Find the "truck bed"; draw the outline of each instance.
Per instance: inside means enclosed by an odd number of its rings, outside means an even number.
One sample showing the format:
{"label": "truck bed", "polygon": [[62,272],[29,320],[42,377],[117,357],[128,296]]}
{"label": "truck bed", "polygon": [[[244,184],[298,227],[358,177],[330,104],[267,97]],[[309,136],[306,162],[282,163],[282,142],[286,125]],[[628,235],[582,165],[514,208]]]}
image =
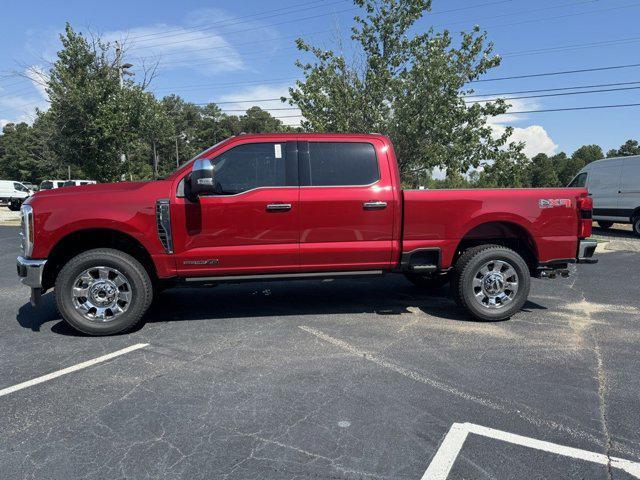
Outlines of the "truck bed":
{"label": "truck bed", "polygon": [[543,263],[576,258],[579,222],[578,199],[587,195],[587,190],[578,188],[549,188],[545,189],[481,189],[447,190],[403,190],[404,217],[402,253],[428,248],[440,248],[440,268],[450,268],[457,247],[462,240],[471,240],[475,237],[486,238],[493,233],[498,237],[524,238],[530,242],[539,263]]}

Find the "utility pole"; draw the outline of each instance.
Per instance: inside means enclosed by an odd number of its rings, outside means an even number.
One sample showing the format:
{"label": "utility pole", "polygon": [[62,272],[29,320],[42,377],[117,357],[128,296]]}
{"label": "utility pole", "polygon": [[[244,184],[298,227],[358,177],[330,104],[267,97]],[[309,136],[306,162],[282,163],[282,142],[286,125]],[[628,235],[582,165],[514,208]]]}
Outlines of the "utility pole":
{"label": "utility pole", "polygon": [[[119,82],[119,86],[121,90],[124,86],[123,75],[134,75],[127,70],[134,66],[130,63],[122,64],[122,49],[119,41],[116,41],[116,57],[115,61],[118,74]],[[126,157],[125,153],[120,153],[120,159],[122,165],[126,162]],[[121,181],[126,181],[126,175],[124,172],[121,177]]]}
{"label": "utility pole", "polygon": [[158,161],[156,145],[155,139],[153,142],[153,164],[154,180],[158,178]]}

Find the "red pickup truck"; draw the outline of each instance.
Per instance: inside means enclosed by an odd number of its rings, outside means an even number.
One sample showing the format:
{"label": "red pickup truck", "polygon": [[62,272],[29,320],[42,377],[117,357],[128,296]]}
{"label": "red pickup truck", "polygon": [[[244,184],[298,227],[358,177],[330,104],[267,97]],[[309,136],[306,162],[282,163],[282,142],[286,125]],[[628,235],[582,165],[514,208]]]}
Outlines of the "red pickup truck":
{"label": "red pickup truck", "polygon": [[156,291],[175,284],[208,285],[225,282],[375,275],[399,272],[421,288],[435,288],[450,282],[455,300],[479,320],[505,319],[520,309],[528,297],[531,276],[568,275],[568,263],[594,263],[595,242],[590,241],[592,202],[584,189],[403,190],[392,144],[384,135],[290,134],[239,135],[213,146],[163,180],[82,186],[38,192],[22,206],[22,256],[18,258],[18,273],[32,290],[32,303],[37,304],[40,294],[54,287],[57,306],[64,319],[75,328],[91,335],[112,334],[130,329],[142,321]]}

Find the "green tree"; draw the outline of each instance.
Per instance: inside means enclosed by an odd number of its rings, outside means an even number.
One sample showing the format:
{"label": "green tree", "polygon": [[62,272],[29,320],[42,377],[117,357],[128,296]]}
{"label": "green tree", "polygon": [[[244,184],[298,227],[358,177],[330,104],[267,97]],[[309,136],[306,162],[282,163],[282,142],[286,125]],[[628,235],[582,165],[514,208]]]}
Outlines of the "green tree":
{"label": "green tree", "polygon": [[61,37],[62,48],[50,72],[47,90],[50,100],[49,114],[52,124],[51,146],[62,164],[78,165],[88,176],[101,181],[118,180],[122,174],[130,174],[137,168],[129,162],[121,163],[121,154],[134,152],[131,159],[142,158],[136,153],[148,138],[144,138],[151,127],[148,122],[156,116],[155,99],[144,92],[144,88],[128,79],[121,88],[117,69],[109,54],[109,45],[95,39],[90,42],[82,34],[76,33],[68,23]]}
{"label": "green tree", "polygon": [[607,157],[625,156],[629,156],[640,155],[640,146],[638,141],[629,139],[617,150],[613,149],[607,152]]}
{"label": "green tree", "polygon": [[541,153],[531,159],[530,170],[531,186],[535,188],[546,187],[556,187],[560,185],[554,166],[554,160],[545,154]]}
{"label": "green tree", "polygon": [[38,183],[44,178],[58,172],[55,163],[55,157],[49,149],[46,140],[46,124],[45,116],[40,116],[32,126],[25,123],[14,124],[10,123],[5,126],[0,137],[0,177],[11,179]]}
{"label": "green tree", "polygon": [[475,186],[482,188],[523,188],[531,186],[531,174],[529,161],[525,157],[516,159],[500,158],[494,162],[486,164],[478,176]]}
{"label": "green tree", "polygon": [[577,149],[570,157],[557,162],[556,167],[557,174],[560,185],[567,185],[584,166],[596,160],[604,158],[604,154],[600,146],[594,144],[590,145],[584,145]]}
{"label": "green tree", "polygon": [[366,14],[362,17],[356,15],[351,37],[362,58],[349,62],[342,55],[312,46],[301,39],[297,40],[298,49],[316,56],[313,63],[296,62],[306,77],[290,90],[290,103],[298,106],[306,119],[301,123],[305,129],[335,132],[381,132],[390,136],[394,143],[405,183],[416,183],[411,172],[436,167],[444,168],[452,178],[480,165],[482,161],[504,159],[522,159],[522,144],[510,143],[511,127],[498,136],[487,122],[488,118],[506,112],[508,105],[502,100],[466,103],[463,95],[474,92],[465,86],[501,63],[499,57],[493,55],[493,46],[477,27],[455,40],[448,31],[436,33],[431,29],[425,33],[412,35],[412,28],[417,20],[430,10],[431,0],[353,0]]}

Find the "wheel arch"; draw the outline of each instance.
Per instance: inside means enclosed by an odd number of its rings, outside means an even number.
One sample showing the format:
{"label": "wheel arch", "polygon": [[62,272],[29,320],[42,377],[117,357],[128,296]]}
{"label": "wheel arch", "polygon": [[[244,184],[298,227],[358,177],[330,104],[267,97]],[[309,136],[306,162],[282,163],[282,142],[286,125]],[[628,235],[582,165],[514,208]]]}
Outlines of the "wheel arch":
{"label": "wheel arch", "polygon": [[43,274],[43,286],[45,290],[52,287],[59,272],[66,262],[75,256],[85,251],[100,248],[112,248],[126,253],[137,259],[147,271],[151,279],[155,281],[158,277],[156,267],[151,256],[146,248],[134,237],[122,231],[108,228],[88,228],[71,232],[60,239],[54,246],[49,253]]}
{"label": "wheel arch", "polygon": [[537,266],[539,257],[537,245],[535,239],[527,228],[521,224],[510,220],[492,220],[479,223],[468,230],[458,243],[454,254],[453,263],[455,263],[465,250],[474,247],[485,244],[492,244],[501,245],[512,249],[522,256],[532,272]]}

